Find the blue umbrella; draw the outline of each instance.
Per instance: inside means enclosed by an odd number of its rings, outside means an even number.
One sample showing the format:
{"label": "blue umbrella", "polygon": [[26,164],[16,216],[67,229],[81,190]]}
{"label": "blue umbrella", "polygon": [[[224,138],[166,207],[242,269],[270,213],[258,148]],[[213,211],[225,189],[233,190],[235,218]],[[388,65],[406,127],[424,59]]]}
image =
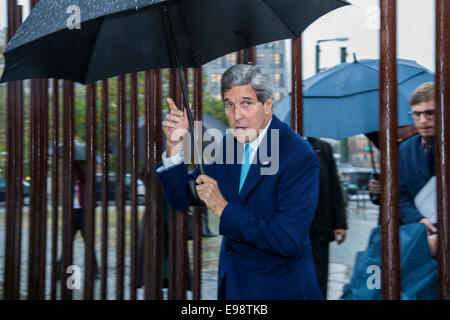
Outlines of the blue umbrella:
{"label": "blue umbrella", "polygon": [[[367,59],[350,63],[339,64],[315,75],[305,80],[303,88],[304,101],[303,105],[304,109],[303,120],[304,135],[310,137],[322,137],[340,139],[359,134],[378,131],[379,125],[379,108],[378,91],[379,74],[378,70],[379,60],[371,60]],[[410,110],[409,99],[413,91],[421,84],[425,82],[434,81],[434,75],[428,70],[414,61],[397,59],[398,87],[398,127],[413,124],[412,117],[408,114]],[[274,114],[286,123],[290,125],[291,96],[287,96],[274,108]]]}

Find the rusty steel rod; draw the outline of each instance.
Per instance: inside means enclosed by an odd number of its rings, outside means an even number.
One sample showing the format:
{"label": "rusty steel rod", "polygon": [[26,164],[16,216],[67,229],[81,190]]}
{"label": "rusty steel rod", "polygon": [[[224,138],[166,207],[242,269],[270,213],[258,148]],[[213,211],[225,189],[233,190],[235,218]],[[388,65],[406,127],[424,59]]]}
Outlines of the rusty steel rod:
{"label": "rusty steel rod", "polygon": [[144,233],[144,260],[143,277],[145,288],[145,299],[162,300],[163,272],[162,268],[163,246],[163,214],[162,191],[158,180],[154,170],[155,165],[161,160],[162,148],[162,122],[161,70],[152,70],[145,73],[145,133],[144,137],[145,153],[144,181],[146,189],[144,225],[143,231]]}
{"label": "rusty steel rod", "polygon": [[47,157],[48,137],[48,113],[47,80],[40,79],[38,80],[32,80],[31,100],[30,131],[30,161],[31,177],[29,221],[29,237],[30,241],[29,246],[29,258],[28,263],[29,267],[28,278],[28,299],[44,299],[45,295],[46,241],[46,219],[47,215],[46,200]]}
{"label": "rusty steel rod", "polygon": [[450,104],[450,69],[449,65],[450,61],[449,55],[450,49],[450,6],[448,1],[437,0],[435,5],[436,9],[436,70],[435,78],[436,88],[436,119],[435,162],[437,185],[438,238],[438,269],[439,291],[439,298],[443,300],[450,300],[450,204],[449,199],[450,169],[449,165],[450,157],[450,129],[448,125],[450,122],[450,114],[449,110]]}
{"label": "rusty steel rod", "polygon": [[380,131],[379,136],[381,156],[381,183],[384,187],[381,194],[380,214],[381,236],[382,290],[383,300],[395,300],[400,299],[401,282],[400,275],[399,230],[398,150],[397,143],[397,91],[396,38],[396,0],[380,0],[381,25],[380,34],[380,60],[379,75]]}
{"label": "rusty steel rod", "polygon": [[255,65],[256,63],[256,47],[252,47],[244,49],[238,51],[237,54],[237,63],[240,64],[250,64]]}
{"label": "rusty steel rod", "polygon": [[[194,213],[192,219],[193,256],[193,268],[192,287],[193,297],[196,301],[201,299],[201,282],[202,260],[202,216],[203,210],[206,210],[206,214],[208,214],[206,209],[197,205],[194,209]],[[195,120],[201,123],[202,119],[203,105],[202,92],[202,68],[194,69],[194,100]],[[202,126],[199,126],[197,134],[198,134],[199,139],[198,139],[200,150],[203,150],[202,139]]]}
{"label": "rusty steel rod", "polygon": [[72,265],[73,259],[73,243],[72,235],[74,227],[73,206],[73,195],[74,189],[73,182],[74,140],[74,83],[70,81],[64,81],[63,84],[63,215],[62,230],[63,228],[62,261],[62,270],[56,270],[62,273],[61,278],[62,282],[61,289],[61,299],[66,300],[71,300],[73,290],[67,286],[67,280],[69,276],[68,272],[68,267]]}
{"label": "rusty steel rod", "polygon": [[59,195],[59,164],[58,151],[59,129],[59,81],[53,78],[52,114],[53,115],[52,122],[53,126],[52,135],[52,154],[50,155],[52,158],[52,167],[51,190],[52,214],[52,253],[51,257],[52,261],[51,264],[52,268],[51,275],[51,300],[56,300],[57,296],[57,285],[56,281],[57,273],[58,235]]}
{"label": "rusty steel rod", "polygon": [[109,147],[109,82],[107,79],[102,81],[102,120],[101,124],[102,138],[102,187],[101,193],[102,205],[102,227],[101,236],[102,240],[101,267],[101,300],[107,300],[107,289],[108,251],[108,225],[109,189],[109,183],[108,179],[109,175],[109,151],[108,153]]}
{"label": "rusty steel rod", "polygon": [[125,177],[125,165],[126,121],[126,77],[122,75],[118,77],[118,92],[117,101],[118,122],[117,145],[118,151],[116,181],[116,201],[117,223],[117,267],[116,290],[116,300],[124,300],[124,277],[125,267],[124,263],[125,253]]}
{"label": "rusty steel rod", "polygon": [[37,250],[38,252],[39,284],[37,292],[39,299],[45,299],[46,295],[46,274],[47,230],[47,184],[48,162],[48,133],[49,129],[48,122],[49,111],[48,104],[48,79],[41,79],[40,81],[41,99],[39,129],[39,137],[40,141],[39,148],[39,194],[40,201],[39,206],[39,222],[38,227],[39,241]]}
{"label": "rusty steel rod", "polygon": [[[17,291],[16,295],[19,299],[20,276],[21,264],[20,258],[21,256],[22,234],[22,220],[23,216],[22,212],[23,198],[23,183],[22,185],[23,169],[24,143],[24,86],[23,81],[16,81],[16,93],[15,91],[16,106],[15,128],[16,132],[15,134],[16,138],[16,155],[17,165],[15,169],[16,171],[15,177],[18,177],[18,188],[16,198],[17,208],[16,206],[15,228],[17,236],[14,246],[17,268],[14,280],[16,284]],[[15,29],[17,30],[22,22],[23,18],[23,6],[19,4],[16,8],[16,14]]]}
{"label": "rusty steel rod", "polygon": [[87,85],[86,90],[86,124],[85,128],[86,132],[86,172],[84,172],[85,177],[85,196],[84,217],[85,239],[85,262],[84,285],[84,299],[89,300],[94,299],[94,286],[95,246],[95,214],[96,192],[96,105],[96,82]]}
{"label": "rusty steel rod", "polygon": [[[7,129],[7,181],[6,204],[6,232],[5,255],[4,288],[4,295],[5,299],[19,299],[20,265],[21,240],[22,202],[22,188],[23,144],[23,97],[22,82],[12,82],[7,84],[7,114],[8,120]],[[7,40],[10,40],[16,31],[21,21],[21,6],[17,6],[15,1],[9,0],[7,3],[8,27],[7,34]]]}
{"label": "rusty steel rod", "polygon": [[137,294],[138,250],[138,220],[137,203],[138,205],[137,188],[138,158],[138,87],[137,73],[131,73],[131,117],[130,134],[129,136],[131,140],[130,157],[132,174],[131,181],[131,216],[130,231],[131,241],[130,239],[131,268],[130,299],[135,300],[137,299]]}
{"label": "rusty steel rod", "polygon": [[[175,228],[174,230],[175,222],[175,216],[177,212],[171,208],[168,209],[169,213],[167,219],[168,243],[167,242],[168,258],[168,300],[175,300],[175,265],[176,258],[175,243]],[[177,78],[176,75],[176,70],[170,68],[169,73],[169,96],[177,103],[175,90]],[[178,106],[179,109],[182,106]]]}
{"label": "rusty steel rod", "polygon": [[[175,253],[174,268],[175,275],[174,290],[174,299],[179,300],[185,300],[186,296],[189,265],[187,265],[188,258],[187,253],[187,216],[186,212],[177,211],[175,215],[173,228],[174,234],[174,249]],[[181,84],[178,74],[175,77],[175,91],[174,98],[179,109],[183,111],[186,106],[183,98]],[[187,69],[183,69],[184,78],[188,80],[187,73]],[[188,83],[185,84],[188,88]]]}
{"label": "rusty steel rod", "polygon": [[299,134],[303,136],[303,103],[302,80],[302,38],[292,39],[292,46],[291,50],[292,58],[292,69],[291,71],[292,77],[291,114],[291,128]]}

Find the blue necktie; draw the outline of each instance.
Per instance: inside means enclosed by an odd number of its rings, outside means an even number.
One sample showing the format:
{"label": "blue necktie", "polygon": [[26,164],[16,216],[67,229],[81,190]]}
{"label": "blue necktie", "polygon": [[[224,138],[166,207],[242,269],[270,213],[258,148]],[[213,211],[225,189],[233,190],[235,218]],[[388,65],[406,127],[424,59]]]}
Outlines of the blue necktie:
{"label": "blue necktie", "polygon": [[240,183],[239,188],[239,192],[240,192],[245,181],[247,175],[250,168],[250,148],[249,144],[245,144],[244,158],[241,167]]}

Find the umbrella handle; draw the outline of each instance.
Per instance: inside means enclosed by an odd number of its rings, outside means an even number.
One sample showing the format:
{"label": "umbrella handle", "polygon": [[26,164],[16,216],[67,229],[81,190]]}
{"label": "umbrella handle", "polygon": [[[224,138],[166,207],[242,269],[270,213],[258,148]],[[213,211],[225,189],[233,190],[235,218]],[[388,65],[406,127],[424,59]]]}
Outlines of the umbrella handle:
{"label": "umbrella handle", "polygon": [[166,3],[162,8],[162,15],[166,31],[167,40],[169,41],[169,46],[172,53],[172,56],[177,66],[178,74],[181,84],[181,89],[183,92],[184,103],[186,108],[189,121],[189,132],[193,138],[194,144],[194,153],[197,158],[198,162],[198,168],[201,174],[205,174],[205,170],[202,159],[197,142],[195,138],[194,131],[194,118],[192,115],[191,108],[189,108],[189,98],[186,87],[186,84],[177,51],[177,46],[175,40],[174,33],[170,22],[169,11]]}
{"label": "umbrella handle", "polygon": [[194,133],[194,125],[193,116],[191,111],[189,107],[189,102],[187,90],[184,77],[178,55],[172,27],[170,20],[167,4],[162,7],[162,12],[163,20],[165,25],[166,35],[173,58],[176,64],[181,84],[182,91],[185,104],[185,108],[187,109],[188,119],[190,124],[189,129],[191,136],[193,140],[194,148],[194,152],[196,157],[198,161],[200,174],[204,175],[205,173],[202,158],[200,154],[198,145]]}

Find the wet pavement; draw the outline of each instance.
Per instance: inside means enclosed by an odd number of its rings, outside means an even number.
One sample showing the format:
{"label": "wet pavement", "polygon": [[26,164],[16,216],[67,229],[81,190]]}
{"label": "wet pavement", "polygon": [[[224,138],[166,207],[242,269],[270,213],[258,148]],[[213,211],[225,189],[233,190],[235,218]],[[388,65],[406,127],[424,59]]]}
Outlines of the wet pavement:
{"label": "wet pavement", "polygon": [[[365,203],[366,208],[357,208],[357,201],[351,201],[347,210],[348,218],[348,227],[346,241],[339,246],[334,242],[330,244],[330,260],[328,294],[327,299],[332,300],[340,299],[344,285],[350,281],[356,253],[365,249],[371,229],[376,226],[378,217],[378,207]],[[219,249],[222,236],[210,238],[203,238],[202,259],[202,300],[215,300],[217,296],[217,272]],[[116,296],[116,252],[114,239],[110,237],[108,260],[108,299],[114,300]],[[28,221],[24,219],[22,232],[21,283],[20,288],[21,294],[25,299],[27,295],[27,271],[28,251],[26,247],[28,240]],[[0,298],[3,287],[4,258],[5,222],[2,218],[0,226]],[[79,233],[74,243],[74,265],[84,266],[84,243]],[[50,266],[51,258],[51,236],[49,232],[47,240],[47,266],[46,283],[47,293],[46,298],[50,299],[50,289],[51,270]],[[130,258],[128,255],[125,259],[125,300],[130,298],[129,274],[130,266]],[[209,218],[209,225],[212,232],[218,235],[218,218],[210,213]],[[83,299],[83,289],[73,289],[73,300]],[[95,299],[100,299],[100,280],[95,280]],[[144,288],[137,290],[138,299],[144,299]],[[99,245],[96,253],[98,260],[101,256]],[[192,299],[192,292],[187,291],[187,299]],[[188,241],[188,246],[192,254],[192,241]],[[4,217],[4,211],[0,208],[0,217]],[[167,299],[167,290],[163,289],[164,295]],[[114,230],[110,230],[110,234],[114,234]],[[100,239],[96,239],[96,243],[100,243]],[[96,221],[98,227],[101,221]],[[114,221],[112,216],[110,221]],[[83,284],[83,278],[80,283]]]}

